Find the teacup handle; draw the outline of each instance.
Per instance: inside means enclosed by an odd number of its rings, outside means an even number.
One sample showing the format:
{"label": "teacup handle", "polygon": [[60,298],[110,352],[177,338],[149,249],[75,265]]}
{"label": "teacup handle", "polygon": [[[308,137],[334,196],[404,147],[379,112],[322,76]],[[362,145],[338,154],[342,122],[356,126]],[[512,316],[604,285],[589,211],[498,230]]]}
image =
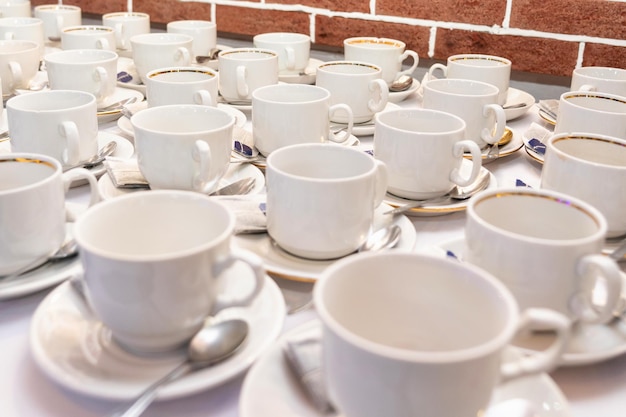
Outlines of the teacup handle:
{"label": "teacup handle", "polygon": [[222,277],[223,272],[231,266],[235,262],[239,261],[247,264],[251,269],[254,274],[254,286],[248,294],[230,294],[230,298],[225,294],[220,295],[216,298],[214,306],[213,313],[228,307],[248,306],[258,295],[264,287],[265,279],[265,271],[262,260],[256,255],[245,250],[238,249],[237,252],[232,252],[225,258],[216,263],[215,268],[215,272],[216,276]]}
{"label": "teacup handle", "polygon": [[[620,269],[616,262],[605,256],[600,254],[591,254],[581,258],[577,265],[577,271],[589,285],[585,285],[582,290],[575,295],[570,301],[571,308],[583,322],[590,323],[605,323],[613,318],[613,312],[619,301],[621,296],[622,284]],[[599,278],[603,278],[606,286],[606,301],[602,306],[592,303],[592,291],[595,283]],[[595,279],[586,281],[584,279],[590,277],[593,273]]]}
{"label": "teacup handle", "polygon": [[554,342],[546,349],[528,356],[524,356],[512,361],[507,362],[502,364],[500,370],[501,378],[501,382],[505,382],[522,376],[540,373],[549,371],[556,366],[561,358],[563,353],[569,342],[571,331],[571,321],[562,314],[552,310],[540,308],[530,308],[522,313],[518,325],[518,332],[523,331],[528,331],[532,329],[548,329],[556,332],[556,337]]}
{"label": "teacup handle", "polygon": [[211,106],[215,107],[216,105],[216,101],[208,90],[199,90],[193,93],[193,101],[195,104],[202,105]]}
{"label": "teacup handle", "polygon": [[63,165],[73,165],[79,163],[80,137],[76,123],[72,121],[64,121],[59,126],[59,131],[65,142],[65,149],[62,155],[62,161]]}
{"label": "teacup handle", "polygon": [[334,142],[338,143],[342,143],[349,139],[352,133],[353,125],[353,113],[350,107],[346,104],[340,103],[342,104],[336,104],[329,107],[329,119],[333,120],[333,116],[339,109],[347,113],[348,120],[348,124],[346,129],[340,135],[336,135],[332,133],[329,134],[329,139]]}
{"label": "teacup handle", "polygon": [[23,79],[23,74],[21,65],[19,63],[14,61],[10,61],[9,64],[9,69],[11,73],[12,81],[11,87],[12,89],[17,88],[22,85]]}
{"label": "teacup handle", "polygon": [[119,45],[119,49],[123,50],[127,49],[127,46],[126,41],[124,37],[124,25],[121,23],[116,23],[114,26],[115,35],[116,39],[116,43]]}
{"label": "teacup handle", "polygon": [[194,190],[207,194],[211,192],[220,178],[216,178],[210,181],[210,172],[212,157],[210,146],[205,142],[201,140],[196,140],[192,149],[192,159],[194,163],[194,170],[192,186]]}
{"label": "teacup handle", "polygon": [[108,83],[108,73],[104,67],[99,66],[95,68],[94,75],[94,79],[99,82],[98,88],[95,94],[96,95],[96,99],[100,100],[105,96],[106,90]]}
{"label": "teacup handle", "polygon": [[100,38],[96,41],[96,45],[97,49],[109,50],[110,48],[110,46],[108,40],[104,38]]}
{"label": "teacup handle", "polygon": [[452,182],[462,187],[469,185],[475,181],[479,173],[482,166],[482,157],[480,148],[474,141],[468,140],[461,140],[463,141],[456,142],[453,147],[453,155],[457,158],[463,158],[464,151],[466,150],[470,152],[472,157],[471,161],[472,163],[472,169],[469,176],[466,179],[461,176],[458,168],[453,169],[449,177]]}
{"label": "teacup handle", "polygon": [[291,47],[286,47],[285,50],[287,58],[286,68],[289,70],[293,70],[294,69],[296,64],[295,61],[295,52],[293,48]]}
{"label": "teacup handle", "polygon": [[502,137],[504,133],[506,122],[506,116],[504,110],[501,105],[493,104],[487,104],[483,109],[483,116],[488,117],[490,113],[494,114],[496,118],[496,126],[495,133],[492,135],[487,127],[483,128],[481,134],[481,138],[486,142],[490,144],[494,144],[498,142]]}
{"label": "teacup handle", "polygon": [[438,69],[442,71],[443,73],[444,78],[447,78],[447,66],[444,65],[440,63],[434,63],[429,69],[427,75],[427,81],[433,80],[434,76],[434,72]]}
{"label": "teacup handle", "polygon": [[181,61],[180,65],[185,66],[186,66],[190,65],[191,59],[191,55],[189,51],[186,47],[178,47],[177,50],[175,57],[174,58],[176,62]]}
{"label": "teacup handle", "polygon": [[408,75],[411,76],[417,67],[419,62],[419,58],[418,54],[414,51],[410,50],[406,50],[403,54],[400,55],[399,60],[400,65],[409,57],[413,57],[413,62],[410,68],[399,72],[396,76],[396,79],[404,75]]}
{"label": "teacup handle", "polygon": [[247,68],[242,65],[236,68],[236,85],[237,93],[239,97],[244,98],[248,96],[249,91],[248,86],[246,82],[247,74]]}
{"label": "teacup handle", "polygon": [[368,101],[368,109],[375,113],[382,111],[386,106],[388,101],[389,89],[385,81],[381,79],[374,79],[376,80],[371,80],[368,84],[369,91],[373,93],[377,91],[379,92],[379,100],[372,98]]}
{"label": "teacup handle", "polygon": [[[86,208],[89,208],[100,201],[100,196],[96,177],[85,168],[76,168],[63,173],[62,175],[65,193],[67,194],[73,182],[79,180],[88,180],[90,191],[90,198]],[[69,222],[74,222],[78,214],[70,211],[66,208],[66,220]]]}
{"label": "teacup handle", "polygon": [[383,201],[386,195],[388,186],[388,171],[385,163],[375,158],[376,167],[377,171],[376,173],[375,186],[374,207],[377,208]]}

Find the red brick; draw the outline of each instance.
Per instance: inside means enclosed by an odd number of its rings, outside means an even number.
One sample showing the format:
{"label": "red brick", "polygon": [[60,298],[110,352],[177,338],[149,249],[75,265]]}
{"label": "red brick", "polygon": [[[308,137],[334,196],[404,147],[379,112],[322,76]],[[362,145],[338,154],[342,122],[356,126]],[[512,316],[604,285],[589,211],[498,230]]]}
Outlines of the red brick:
{"label": "red brick", "polygon": [[398,16],[439,21],[469,23],[481,25],[502,25],[505,15],[506,5],[506,1],[500,0],[418,0],[408,1],[386,0],[378,0],[376,4],[376,14]]}
{"label": "red brick", "polygon": [[261,33],[283,31],[309,34],[310,30],[309,25],[309,14],[301,12],[297,12],[270,10],[261,10],[229,6],[222,6],[218,5],[216,11],[216,22],[218,30],[222,32],[244,35],[253,36]]}
{"label": "red brick", "polygon": [[339,2],[331,0],[271,0],[271,3],[286,4],[301,5],[334,11],[370,13],[369,0],[344,0]]}
{"label": "red brick", "polygon": [[622,47],[600,44],[591,44],[589,43],[585,45],[583,64],[585,66],[605,66],[626,69],[626,47]]}

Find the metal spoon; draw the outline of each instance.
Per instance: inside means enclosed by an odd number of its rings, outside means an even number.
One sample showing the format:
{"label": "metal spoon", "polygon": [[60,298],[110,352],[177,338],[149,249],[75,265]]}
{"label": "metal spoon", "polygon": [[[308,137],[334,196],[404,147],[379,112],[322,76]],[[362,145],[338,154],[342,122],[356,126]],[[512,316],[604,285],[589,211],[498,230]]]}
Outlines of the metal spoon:
{"label": "metal spoon", "polygon": [[64,172],[74,168],[81,167],[88,168],[92,167],[101,163],[116,150],[117,142],[113,141],[107,143],[104,147],[99,150],[97,154],[85,160],[81,161],[76,164],[63,168]]}
{"label": "metal spoon", "polygon": [[199,63],[205,63],[203,62],[211,61],[217,59],[218,53],[222,51],[220,50],[222,49],[214,48],[210,50],[208,55],[204,56],[205,55],[200,55],[196,56],[196,62]]}
{"label": "metal spoon", "polygon": [[412,209],[422,207],[426,205],[442,205],[451,203],[454,200],[465,200],[487,187],[490,181],[490,176],[488,170],[482,170],[476,181],[468,186],[464,187],[455,186],[450,192],[443,196],[433,198],[424,200],[416,200],[383,213],[386,214],[396,214],[403,213]]}
{"label": "metal spoon", "polygon": [[411,86],[413,82],[413,78],[410,76],[406,75],[402,75],[402,76],[393,82],[389,87],[389,91],[392,92],[399,92],[407,90]]}
{"label": "metal spoon", "polygon": [[133,96],[110,104],[104,107],[98,109],[98,113],[116,111],[121,111],[123,107],[129,104],[131,104],[137,101],[137,97]]}
{"label": "metal spoon", "polygon": [[513,109],[525,107],[527,106],[527,104],[522,102],[523,103],[517,103],[503,106],[503,109],[507,110],[508,109]]}
{"label": "metal spoon", "polygon": [[205,326],[191,339],[187,351],[187,359],[163,377],[149,386],[134,400],[127,404],[119,411],[112,413],[110,417],[128,417],[141,415],[156,397],[159,388],[163,385],[179,378],[191,372],[214,364],[227,358],[237,351],[248,335],[248,325],[244,320],[232,319],[227,321]]}
{"label": "metal spoon", "polygon": [[394,224],[389,226],[381,228],[371,234],[363,244],[358,248],[358,252],[373,251],[378,251],[394,247],[399,241],[401,234],[401,229],[398,225]]}
{"label": "metal spoon", "polygon": [[26,273],[42,267],[45,265],[75,256],[78,252],[78,248],[75,239],[69,239],[54,253],[52,255],[41,257],[35,260],[16,271],[8,275],[0,276],[0,282],[5,283],[13,281]]}

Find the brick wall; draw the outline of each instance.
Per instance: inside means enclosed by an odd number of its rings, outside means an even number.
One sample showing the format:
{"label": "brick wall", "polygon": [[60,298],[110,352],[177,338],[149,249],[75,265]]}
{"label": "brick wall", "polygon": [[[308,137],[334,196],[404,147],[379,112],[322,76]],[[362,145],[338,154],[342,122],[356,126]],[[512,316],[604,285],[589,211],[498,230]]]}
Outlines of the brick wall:
{"label": "brick wall", "polygon": [[[340,0],[263,0],[253,1],[231,0],[134,0],[133,10],[149,13],[153,23],[161,24],[180,19],[202,19],[215,21],[221,36],[250,38],[259,32],[290,31],[310,34],[314,42],[313,47],[320,49],[340,49],[343,39],[352,36],[375,36],[395,38],[403,41],[421,57],[442,60],[453,54],[462,53],[485,53],[503,56],[511,59],[515,70],[541,74],[569,76],[576,66],[608,66],[626,68],[626,0]],[[66,3],[80,6],[84,13],[95,14],[126,10],[128,0],[67,0]],[[43,0],[30,0],[33,5],[54,2]]]}

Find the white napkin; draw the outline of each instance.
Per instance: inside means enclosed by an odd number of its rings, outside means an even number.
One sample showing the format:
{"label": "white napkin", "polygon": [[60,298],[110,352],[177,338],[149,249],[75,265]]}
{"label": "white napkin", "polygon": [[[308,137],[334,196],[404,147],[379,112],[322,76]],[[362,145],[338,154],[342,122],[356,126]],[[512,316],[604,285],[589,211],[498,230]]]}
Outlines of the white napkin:
{"label": "white napkin", "polygon": [[558,114],[559,104],[559,100],[555,99],[548,99],[544,100],[539,100],[538,104],[540,108],[547,112],[550,116],[556,119],[556,118]]}
{"label": "white napkin", "polygon": [[265,207],[266,195],[245,195],[243,196],[224,196],[218,197],[220,202],[227,206],[228,209],[235,214],[236,220],[234,234],[266,233],[267,229],[267,223],[265,213]]}
{"label": "white napkin", "polygon": [[120,159],[108,158],[104,163],[107,172],[116,188],[149,188],[149,184],[138,168],[138,164],[136,159]]}

